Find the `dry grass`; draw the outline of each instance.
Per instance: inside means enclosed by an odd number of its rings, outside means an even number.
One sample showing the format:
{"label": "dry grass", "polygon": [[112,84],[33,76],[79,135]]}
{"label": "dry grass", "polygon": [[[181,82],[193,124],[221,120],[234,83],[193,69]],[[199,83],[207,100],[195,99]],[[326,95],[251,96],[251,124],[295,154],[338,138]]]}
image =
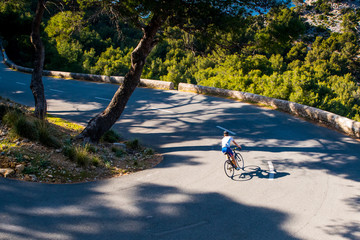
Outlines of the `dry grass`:
{"label": "dry grass", "polygon": [[[115,132],[110,132],[107,137],[98,144],[94,145],[87,144],[85,145],[80,141],[73,138],[81,131],[83,127],[59,118],[49,116],[45,122],[40,122],[32,116],[32,112],[23,106],[6,100],[0,100],[0,137],[0,169],[7,169],[6,177],[16,179],[28,181],[51,183],[69,183],[91,181],[107,178],[121,176],[153,167],[162,161],[162,156],[154,152],[152,149],[143,147],[137,140],[130,141],[120,140]],[[22,114],[18,119],[23,118],[17,126],[13,117],[5,116],[1,109],[6,109],[6,113],[15,109]],[[53,141],[57,142],[54,144],[48,144]],[[4,116],[11,119],[6,120]],[[116,140],[117,144],[112,144]]]}

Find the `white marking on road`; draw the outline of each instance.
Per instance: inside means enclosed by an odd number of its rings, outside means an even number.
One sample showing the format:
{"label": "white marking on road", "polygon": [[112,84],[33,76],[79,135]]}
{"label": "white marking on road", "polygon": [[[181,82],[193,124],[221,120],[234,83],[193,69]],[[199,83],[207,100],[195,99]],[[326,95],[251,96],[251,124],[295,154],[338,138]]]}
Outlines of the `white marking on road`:
{"label": "white marking on road", "polygon": [[55,92],[63,93],[64,91],[53,89],[48,89]]}
{"label": "white marking on road", "polygon": [[268,161],[269,171],[269,180],[273,180],[274,178],[275,170],[274,172],[274,167],[271,161]]}
{"label": "white marking on road", "polygon": [[22,85],[27,85],[24,83],[20,82],[16,82],[17,84]]}
{"label": "white marking on road", "polygon": [[181,227],[175,229],[162,232],[158,233],[153,234],[156,236],[161,236],[169,234],[174,233],[185,230],[197,227],[208,223],[207,221],[201,221],[201,222],[189,225],[188,225]]}
{"label": "white marking on road", "polygon": [[220,126],[215,126],[218,128],[228,132],[233,135],[235,135],[237,134],[233,132]]}
{"label": "white marking on road", "polygon": [[107,101],[111,101],[111,99],[104,98],[98,97],[94,97],[97,99]]}
{"label": "white marking on road", "polygon": [[156,108],[151,108],[155,110],[171,113],[175,113],[173,111],[167,110]]}

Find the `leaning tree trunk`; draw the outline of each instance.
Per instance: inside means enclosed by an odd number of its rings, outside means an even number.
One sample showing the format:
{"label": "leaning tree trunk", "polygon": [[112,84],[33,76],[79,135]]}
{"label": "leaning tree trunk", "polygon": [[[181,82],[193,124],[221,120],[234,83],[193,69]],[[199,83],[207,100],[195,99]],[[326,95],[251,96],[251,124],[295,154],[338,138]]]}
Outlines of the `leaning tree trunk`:
{"label": "leaning tree trunk", "polygon": [[160,17],[154,16],[151,21],[143,30],[144,35],[137,46],[131,54],[131,66],[129,72],[125,75],[123,84],[118,88],[111,101],[105,110],[90,120],[87,126],[78,137],[82,139],[86,142],[98,142],[102,135],[112,127],[121,115],[130,97],[139,83],[143,68],[147,57],[157,42],[155,38],[156,34],[162,23],[162,19]]}
{"label": "leaning tree trunk", "polygon": [[36,13],[33,22],[32,27],[32,31],[30,37],[31,42],[35,48],[34,61],[34,68],[31,81],[30,88],[33,94],[35,102],[35,113],[34,111],[35,116],[41,119],[44,119],[47,111],[47,105],[44,92],[44,88],[42,80],[43,67],[44,63],[45,53],[43,44],[40,37],[40,28],[44,11],[45,9],[45,4],[46,0],[39,0],[38,3]]}

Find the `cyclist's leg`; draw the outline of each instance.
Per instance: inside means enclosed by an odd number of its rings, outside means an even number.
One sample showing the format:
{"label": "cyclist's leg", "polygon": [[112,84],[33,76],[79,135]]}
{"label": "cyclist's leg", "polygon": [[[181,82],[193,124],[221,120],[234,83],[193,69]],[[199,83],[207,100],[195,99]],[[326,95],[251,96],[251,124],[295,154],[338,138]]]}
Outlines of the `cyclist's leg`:
{"label": "cyclist's leg", "polygon": [[231,148],[227,147],[223,147],[225,148],[222,148],[222,152],[226,155],[227,155],[227,156],[230,161],[230,158],[233,165],[237,170],[239,167],[236,162],[233,151],[232,152]]}
{"label": "cyclist's leg", "polygon": [[239,166],[238,166],[236,161],[234,155],[231,156],[232,162],[234,164],[235,168],[239,168]]}
{"label": "cyclist's leg", "polygon": [[240,153],[236,153],[235,155],[234,153],[235,160],[239,168],[242,169],[244,168],[244,160],[241,154]]}
{"label": "cyclist's leg", "polygon": [[229,161],[231,159],[231,155],[228,150],[228,148],[224,147],[223,149],[222,147],[222,152],[227,158]]}
{"label": "cyclist's leg", "polygon": [[230,157],[233,164],[236,169],[239,167],[236,162],[234,154],[230,148],[229,147],[227,154],[228,152],[228,154]]}

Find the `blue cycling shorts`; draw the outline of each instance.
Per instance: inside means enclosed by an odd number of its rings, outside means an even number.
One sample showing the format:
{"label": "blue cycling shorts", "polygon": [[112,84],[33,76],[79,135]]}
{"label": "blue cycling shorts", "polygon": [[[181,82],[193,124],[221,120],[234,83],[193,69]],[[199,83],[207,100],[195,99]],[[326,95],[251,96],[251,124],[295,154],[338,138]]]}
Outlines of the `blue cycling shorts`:
{"label": "blue cycling shorts", "polygon": [[222,152],[228,154],[231,158],[233,155],[233,150],[232,152],[231,148],[227,147],[223,147],[222,150]]}

